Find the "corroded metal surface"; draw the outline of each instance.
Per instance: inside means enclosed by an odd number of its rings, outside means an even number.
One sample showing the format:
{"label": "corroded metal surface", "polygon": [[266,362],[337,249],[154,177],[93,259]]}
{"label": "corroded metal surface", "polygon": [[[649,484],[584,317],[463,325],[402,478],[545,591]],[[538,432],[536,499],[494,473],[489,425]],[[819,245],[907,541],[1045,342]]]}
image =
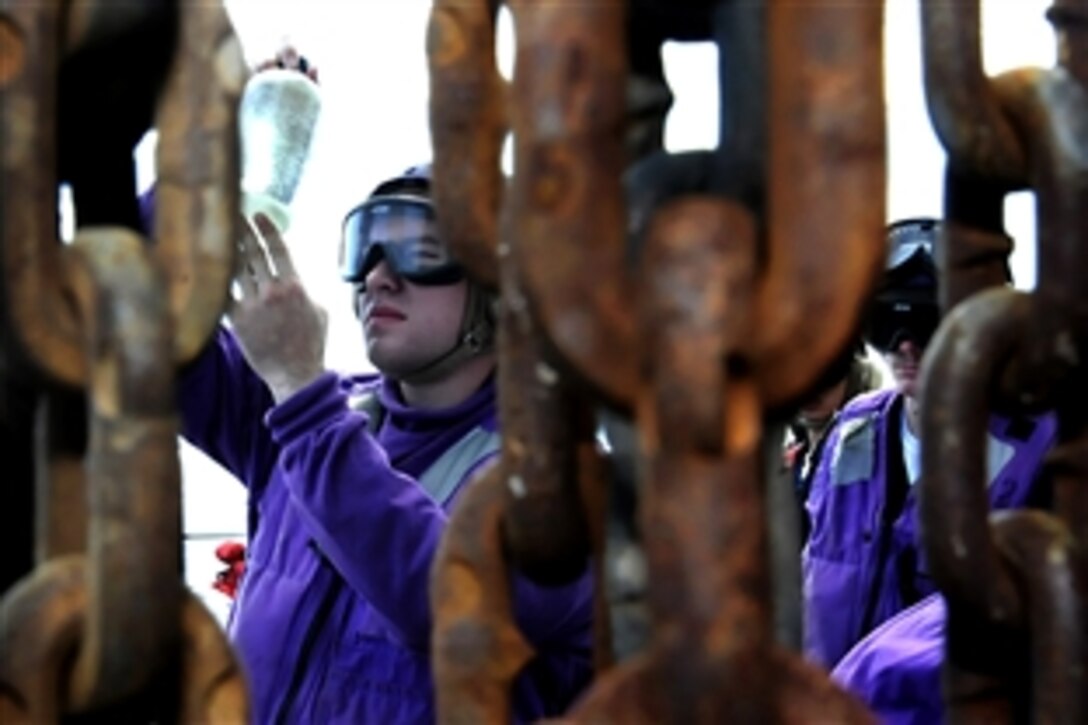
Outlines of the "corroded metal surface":
{"label": "corroded metal surface", "polygon": [[[513,1],[518,56],[509,100],[516,168],[502,205],[496,270],[484,270],[482,280],[499,279],[502,337],[500,365],[504,458],[477,486],[507,493],[498,521],[471,525],[468,501],[455,514],[443,548],[474,553],[436,561],[435,581],[472,580],[474,623],[485,651],[474,680],[460,651],[450,649],[464,606],[451,589],[432,593],[436,624],[434,652],[441,722],[508,713],[510,657],[494,647],[510,624],[509,603],[482,585],[503,586],[505,567],[546,584],[566,582],[586,555],[585,540],[600,541],[601,514],[575,496],[581,466],[570,453],[585,438],[579,399],[590,393],[633,414],[639,431],[640,515],[647,558],[653,631],[646,652],[604,670],[566,719],[572,722],[870,722],[868,712],[821,673],[775,645],[764,470],[764,422],[772,412],[804,395],[854,333],[882,260],[884,132],[880,68],[881,6],[817,3],[691,3],[688,29],[720,41],[725,73],[721,149],[674,159],[649,151],[627,208],[622,177],[631,159],[626,141],[628,59],[624,32],[645,22],[648,5],[599,2],[568,4]],[[458,64],[435,65],[434,26],[443,24],[446,51],[478,32],[489,35],[484,2],[467,9],[456,36],[448,8],[432,16],[432,84]],[[467,110],[449,95],[432,97],[432,128],[443,134],[463,126]],[[462,212],[472,199],[462,180],[492,171],[437,168],[438,186],[462,187]],[[490,37],[473,58],[475,90],[488,87]],[[564,391],[571,373],[589,385]],[[592,474],[582,499],[601,488]],[[631,230],[641,249],[627,248]]]}
{"label": "corroded metal surface", "polygon": [[548,585],[567,583],[585,571],[590,544],[579,483],[580,470],[579,441],[593,441],[593,416],[583,397],[578,396],[568,372],[558,367],[546,349],[542,329],[530,313],[516,273],[517,252],[504,259],[501,272],[503,296],[499,304],[499,353],[502,360],[499,373],[499,412],[503,427],[503,448],[499,467],[506,480],[507,501],[503,511],[504,538],[509,553],[517,568],[535,581]]}
{"label": "corroded metal surface", "polygon": [[[1088,346],[1088,295],[1083,284],[1088,262],[1088,1],[1060,0],[1048,13],[1058,35],[1058,66],[1050,70],[1018,69],[994,78],[985,77],[980,60],[978,1],[955,7],[929,0],[923,4],[927,97],[935,127],[950,156],[945,208],[953,224],[945,236],[943,305],[957,304],[930,345],[923,370],[923,467],[921,509],[923,539],[930,568],[948,602],[947,711],[952,722],[992,721],[1077,722],[1088,719],[1088,638],[1083,625],[1088,594],[1088,457],[1088,385],[1084,369]],[[1057,443],[1047,459],[1045,474],[1054,492],[1053,512],[986,517],[986,420],[990,412],[1053,410],[1058,422]],[[1001,206],[1007,192],[1029,188],[1037,199],[1038,284],[1031,294],[983,289],[998,285],[1002,251],[1009,247],[1001,228]]]}
{"label": "corroded metal surface", "polygon": [[582,3],[515,2],[511,4],[517,30],[516,70],[512,88],[511,125],[514,134],[515,166],[506,213],[511,215],[507,244],[516,244],[522,261],[519,267],[529,302],[553,343],[580,373],[616,401],[633,401],[637,383],[634,348],[636,333],[632,302],[635,297],[632,282],[624,272],[625,225],[621,178],[626,162],[623,129],[626,105],[625,88],[627,67],[623,43],[624,4],[596,0]]}
{"label": "corroded metal surface", "polygon": [[83,552],[87,542],[86,489],[86,473],[82,461],[87,447],[86,405],[83,395],[66,390],[52,390],[41,400],[37,423],[38,429],[36,459],[48,469],[39,479],[35,494],[35,561],[44,562],[55,557]]}
{"label": "corroded metal surface", "polygon": [[178,425],[174,411],[173,330],[161,274],[138,235],[120,230],[90,230],[76,235],[69,274],[86,332],[85,354],[91,365],[88,399],[91,411],[86,483],[89,515],[87,561],[89,605],[75,670],[72,707],[83,711],[136,694],[170,662],[180,614],[176,587],[162,585],[162,572],[177,571],[177,549],[180,538],[180,466],[176,453]]}
{"label": "corroded metal surface", "polygon": [[495,55],[495,25],[499,2],[495,0],[437,0],[433,6],[428,31],[428,57],[430,70],[431,126],[435,175],[433,199],[444,238],[456,256],[477,279],[493,289],[497,284],[497,213],[501,199],[503,181],[500,169],[500,156],[506,124],[505,105],[505,85],[498,71]]}
{"label": "corroded metal surface", "polygon": [[[71,679],[71,654],[79,649],[90,606],[90,596],[84,557],[74,556],[54,558],[10,591],[0,606],[0,697],[0,722],[13,725],[60,722],[68,712],[75,694],[58,689]],[[231,725],[249,720],[244,680],[220,626],[192,594],[164,586],[180,604],[179,663],[170,676],[177,678],[175,714],[161,712],[166,702],[146,697],[117,702],[92,714],[103,721],[123,722],[152,721],[196,722]]]}
{"label": "corroded metal surface", "polygon": [[0,193],[0,218],[3,224],[3,283],[5,324],[34,359],[50,366],[50,372],[65,382],[77,383],[85,379],[86,371],[73,310],[62,303],[60,261],[60,248],[56,238],[56,216],[57,158],[55,153],[57,86],[61,56],[59,45],[61,16],[59,2],[6,3],[2,11],[11,36],[17,37],[21,46],[14,72],[5,72],[6,80],[1,88],[4,113],[0,119],[0,171],[5,179]]}
{"label": "corroded metal surface", "polygon": [[[512,618],[511,585],[519,576],[553,587],[590,572],[601,583],[608,475],[593,436],[594,406],[603,402],[633,419],[651,631],[644,651],[612,667],[603,587],[597,588],[597,679],[565,719],[574,722],[869,722],[871,715],[820,672],[774,642],[774,593],[791,591],[771,556],[766,463],[770,418],[802,397],[853,336],[882,259],[884,155],[880,3],[712,0],[555,3],[509,0],[517,29],[517,74],[508,90],[497,73],[493,49],[498,0],[438,1],[429,28],[436,201],[444,234],[475,280],[500,291],[500,407],[504,436],[501,459],[472,484],[455,510],[432,572],[433,657],[441,722],[508,721],[513,680],[534,654]],[[1,284],[5,332],[1,372],[21,371],[38,386],[38,568],[0,601],[0,721],[53,722],[70,715],[109,720],[236,722],[246,718],[244,685],[221,632],[177,581],[178,479],[171,375],[203,346],[227,299],[237,218],[235,108],[246,72],[225,12],[218,4],[150,3],[118,8],[100,0],[28,3],[0,4]],[[933,124],[948,153],[940,298],[949,315],[931,345],[924,372],[922,530],[931,571],[948,600],[948,711],[951,721],[1088,721],[1088,374],[1088,300],[1083,281],[1088,265],[1088,0],[1058,0],[1049,15],[1059,34],[1059,66],[985,77],[980,57],[979,4],[922,0],[927,90]],[[988,516],[985,489],[986,422],[991,411],[1055,411],[1060,433],[1046,470],[1054,489],[1054,511]],[[721,145],[676,157],[659,150],[663,114],[671,102],[657,55],[663,38],[715,40],[721,56]],[[1001,225],[1004,198],[1029,188],[1038,198],[1039,284],[1030,295],[1001,288],[1012,243]],[[154,242],[137,238],[130,149],[155,112],[160,135]],[[57,182],[71,183],[82,228],[67,248],[55,236]],[[514,132],[515,174],[507,185],[498,158],[507,125]],[[96,101],[118,112],[89,120],[71,111]],[[116,80],[101,98],[91,80],[105,75]],[[123,53],[144,61],[116,66]]]}
{"label": "corroded metal surface", "polygon": [[827,683],[826,676],[774,645],[762,463],[763,401],[758,381],[751,323],[758,257],[753,216],[739,206],[711,198],[690,198],[674,202],[657,213],[647,243],[640,314],[648,330],[640,352],[646,377],[636,411],[645,451],[641,512],[650,577],[649,600],[654,627],[647,658],[636,658],[604,676],[569,716],[576,722],[870,722],[862,705]]}
{"label": "corroded metal surface", "polygon": [[167,274],[175,328],[175,360],[181,364],[193,358],[209,338],[228,302],[240,219],[237,185],[239,174],[239,148],[237,136],[237,107],[247,75],[241,49],[222,4],[185,2],[181,7],[176,56],[155,118],[159,137],[156,160],[156,207],[155,226],[156,254]]}
{"label": "corroded metal surface", "polygon": [[[758,337],[761,389],[769,405],[782,404],[805,393],[815,380],[813,373],[823,370],[850,342],[885,255],[875,241],[884,225],[885,151],[881,32],[884,11],[881,3],[837,4],[778,0],[768,4],[770,49],[767,118],[770,126],[766,228],[766,281],[760,290],[754,330]],[[819,318],[820,327],[808,322]]]}
{"label": "corroded metal surface", "polygon": [[[218,624],[182,586],[180,574],[180,478],[174,381],[177,365],[192,358],[207,341],[225,306],[233,265],[238,173],[235,108],[247,70],[222,5],[189,3],[114,4],[89,0],[82,2],[5,3],[0,9],[0,33],[5,39],[1,84],[4,180],[0,212],[0,289],[5,328],[2,373],[17,376],[38,408],[36,427],[36,568],[0,599],[0,720],[45,723],[76,717],[105,721],[240,722],[248,717],[244,682]],[[150,241],[133,231],[142,227],[134,192],[133,147],[151,123],[157,105],[160,131],[155,238]],[[78,227],[74,241],[64,246],[57,233],[57,185],[63,180],[72,190]],[[85,113],[95,103],[111,112]]]}
{"label": "corroded metal surface", "polygon": [[[152,104],[165,77],[159,118],[158,180],[155,254],[169,275],[171,300],[177,321],[176,357],[180,363],[192,358],[209,336],[225,306],[233,264],[238,205],[233,180],[237,178],[236,106],[246,74],[241,51],[222,6],[181,3],[173,26],[154,13],[126,12],[115,18],[108,3],[77,3],[86,29],[73,35],[73,45],[61,47],[57,41],[66,18],[59,3],[15,3],[3,12],[20,31],[22,65],[2,87],[6,112],[2,117],[4,246],[3,253],[5,312],[23,350],[35,365],[63,384],[84,385],[87,374],[75,312],[68,301],[56,224],[56,188],[60,179],[71,182],[80,224],[121,224],[138,229],[131,148],[152,118],[140,103]],[[92,101],[95,82],[115,72],[117,59],[95,45],[123,34],[178,50],[176,61],[167,67],[170,58],[154,59],[162,66],[159,75],[123,77],[135,98],[125,98],[136,121],[109,114],[91,114],[126,130],[124,134],[95,133],[84,124],[58,122],[58,111]]]}
{"label": "corroded metal surface", "polygon": [[431,603],[435,618],[432,646],[437,704],[440,722],[458,724],[511,721],[511,683],[533,654],[533,650],[513,622],[511,599],[511,575],[504,563],[502,548],[501,520],[507,482],[498,466],[493,466],[473,482],[459,503],[436,555],[431,584]]}

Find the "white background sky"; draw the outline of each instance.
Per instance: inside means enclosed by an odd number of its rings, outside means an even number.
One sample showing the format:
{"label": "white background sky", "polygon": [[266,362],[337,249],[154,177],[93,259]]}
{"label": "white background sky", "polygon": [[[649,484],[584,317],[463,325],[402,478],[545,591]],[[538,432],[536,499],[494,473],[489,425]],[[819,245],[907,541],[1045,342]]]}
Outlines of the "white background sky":
{"label": "white background sky", "polygon": [[[323,109],[310,163],[295,201],[288,242],[311,294],[331,312],[327,363],[332,368],[357,371],[367,368],[360,330],[351,313],[348,291],[335,274],[339,225],[344,213],[383,179],[429,157],[428,88],[424,42],[430,3],[425,0],[226,0],[249,63],[269,57],[288,38],[320,69]],[[926,112],[921,79],[918,0],[888,0],[885,31],[889,158],[888,218],[940,214],[944,155],[933,134]],[[666,129],[666,146],[673,151],[714,147],[717,143],[716,50],[711,44],[668,45],[664,52],[666,71],[677,99]],[[1054,36],[1043,16],[1050,0],[983,0],[984,59],[989,74],[1024,66],[1052,66],[1054,61]],[[198,454],[184,446],[185,522],[189,533],[242,533],[245,523],[243,490]],[[1017,286],[1028,288],[1034,285],[1034,208],[1030,195],[1012,197],[1007,207],[1007,228],[1018,243],[1012,264]],[[220,616],[227,602],[206,585],[217,568],[210,552],[218,538],[189,544],[189,579],[194,588]],[[500,67],[508,74],[512,65],[512,31],[507,17],[499,35]],[[143,183],[151,182],[153,146],[149,141],[138,152]]]}

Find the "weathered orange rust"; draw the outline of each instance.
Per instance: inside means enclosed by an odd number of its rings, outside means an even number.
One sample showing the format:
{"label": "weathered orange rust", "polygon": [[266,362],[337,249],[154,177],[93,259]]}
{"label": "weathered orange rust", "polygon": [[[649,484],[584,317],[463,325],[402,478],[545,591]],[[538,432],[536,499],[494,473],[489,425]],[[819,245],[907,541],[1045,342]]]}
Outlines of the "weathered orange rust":
{"label": "weathered orange rust", "polygon": [[492,288],[498,285],[497,217],[502,195],[503,179],[499,163],[505,129],[505,84],[498,71],[495,54],[495,25],[500,0],[439,0],[433,4],[428,31],[431,107],[430,123],[433,145],[434,182],[432,196],[443,238],[458,259],[476,280]]}
{"label": "weathered orange rust", "polygon": [[[238,169],[236,108],[247,73],[238,42],[223,7],[180,3],[179,12],[178,59],[167,82],[160,108],[155,251],[169,275],[171,299],[178,323],[176,356],[179,363],[192,359],[208,338],[226,304],[233,267],[238,207],[236,192]],[[4,98],[3,166],[4,256],[6,309],[21,343],[36,365],[64,384],[81,385],[88,373],[79,346],[78,324],[66,299],[65,280],[56,228],[56,159],[53,139],[56,132],[57,78],[62,56],[144,17],[139,11],[113,17],[110,6],[92,2],[78,4],[77,24],[69,28],[72,47],[58,46],[63,13],[58,3],[14,3],[9,15],[22,32],[25,56],[35,58],[0,89]]]}
{"label": "weathered orange rust", "polygon": [[[1025,602],[1030,606],[1025,624],[1030,640],[1030,669],[1023,664],[1012,672],[1021,678],[1016,684],[1022,689],[1031,689],[1031,720],[1037,723],[1079,722],[1088,717],[1088,698],[1084,691],[1083,664],[1088,657],[1087,644],[1088,608],[1082,576],[1084,562],[1069,527],[1052,515],[1037,511],[1017,511],[1004,516],[995,516],[994,525],[995,536],[1003,554],[1021,578]],[[1083,484],[1086,468],[1081,465],[1079,482]]]}
{"label": "weathered orange rust", "polygon": [[3,225],[4,320],[31,357],[61,381],[76,385],[87,377],[74,312],[63,304],[60,247],[56,237],[56,215],[57,159],[55,153],[57,82],[61,53],[59,45],[62,16],[59,2],[6,3],[2,10],[10,34],[20,38],[23,60],[0,89],[0,105],[5,110],[0,116],[0,172],[5,180],[0,191],[0,219]]}
{"label": "weathered orange rust", "polygon": [[637,412],[646,454],[641,511],[650,576],[650,604],[655,628],[647,659],[637,659],[606,675],[571,714],[571,721],[594,722],[614,717],[616,722],[799,722],[823,719],[838,722],[871,722],[862,705],[827,683],[826,676],[773,645],[767,529],[761,471],[763,407],[754,370],[751,322],[757,265],[754,218],[742,208],[716,199],[690,198],[667,205],[657,213],[647,243],[641,315],[647,329],[642,352],[647,379]]}
{"label": "weathered orange rust", "polygon": [[[1009,289],[996,289],[976,295],[949,313],[928,347],[922,389],[922,428],[927,452],[923,454],[922,485],[919,504],[930,571],[949,601],[963,604],[995,626],[1009,626],[1023,615],[1011,571],[999,556],[988,522],[989,502],[986,490],[985,444],[990,413],[988,400],[994,379],[999,379],[1004,361],[1017,352],[1022,340],[1020,331],[1029,318],[1030,297]],[[964,351],[969,349],[971,357],[964,359]]]}
{"label": "weathered orange rust", "polygon": [[930,117],[936,132],[954,164],[970,166],[979,176],[1014,184],[1022,182],[1026,159],[1013,127],[1002,108],[999,95],[985,75],[982,62],[980,2],[971,0],[953,5],[939,0],[922,0],[922,45],[925,80]]}
{"label": "weathered orange rust", "polygon": [[[724,99],[730,119],[707,193],[662,204],[667,195],[648,195],[660,207],[632,211],[654,214],[640,260],[628,259],[623,191],[625,82],[624,4],[605,2],[557,4],[511,2],[519,41],[510,115],[515,139],[515,173],[504,206],[499,258],[502,322],[500,357],[504,456],[479,486],[511,493],[501,520],[511,564],[538,578],[560,562],[577,562],[586,528],[596,542],[601,521],[591,502],[597,479],[567,454],[582,418],[560,388],[572,369],[610,402],[635,413],[643,451],[641,508],[655,629],[648,652],[603,673],[564,722],[872,721],[861,705],[831,685],[826,676],[774,645],[763,471],[764,419],[772,410],[806,392],[854,333],[883,256],[883,135],[879,32],[882,16],[879,4],[845,7],[814,3],[770,3],[767,9],[726,3],[730,61],[737,98]],[[440,720],[506,715],[509,695],[495,692],[510,661],[496,648],[476,666],[487,675],[487,696],[459,666],[454,651],[435,644]],[[500,576],[505,562],[491,533],[460,510],[442,545],[474,551],[475,572],[459,571],[448,554],[436,561],[435,580],[472,579],[471,592]],[[473,625],[482,629],[509,627],[509,603],[474,594]],[[450,602],[435,590],[436,636],[449,643]],[[584,515],[579,518],[571,484],[581,474]],[[432,121],[444,105],[432,104]]]}
{"label": "weathered orange rust", "polygon": [[606,534],[605,529],[609,488],[612,483],[608,466],[593,437],[589,436],[578,444],[576,453],[579,488],[586,526],[588,530],[589,546],[593,580],[599,584],[594,589],[594,668],[597,673],[603,673],[614,665],[614,648],[612,632],[612,619],[608,594],[603,584],[605,577]]}
{"label": "weathered orange rust", "polygon": [[508,483],[499,466],[492,466],[472,483],[456,506],[436,554],[432,572],[430,597],[434,621],[432,637],[432,651],[438,719],[442,723],[460,724],[511,721],[511,685],[517,674],[532,656],[533,650],[513,622],[511,598],[511,577],[502,552],[501,518]]}
{"label": "weathered orange rust", "polygon": [[591,409],[576,388],[570,370],[559,366],[547,347],[543,329],[529,310],[519,275],[520,251],[502,257],[500,274],[502,295],[498,306],[499,382],[499,414],[504,435],[500,467],[508,482],[503,521],[504,540],[516,568],[541,584],[565,584],[585,571],[589,549],[589,532],[582,508],[578,449],[581,442],[593,440],[594,421]]}
{"label": "weathered orange rust", "polygon": [[239,151],[237,132],[237,107],[247,75],[241,48],[222,4],[180,3],[180,29],[174,66],[165,86],[156,121],[158,131],[155,227],[156,254],[168,277],[171,306],[176,323],[175,360],[181,364],[195,357],[211,335],[227,305],[241,217],[238,197]]}
{"label": "weathered orange rust", "polygon": [[813,1],[773,0],[767,6],[770,39],[767,119],[770,129],[765,259],[767,264],[757,303],[760,390],[772,408],[802,396],[814,382],[813,373],[824,369],[854,338],[864,305],[883,263],[882,231],[885,220],[885,136],[882,65],[883,3],[842,4]]}
{"label": "weathered orange rust", "polygon": [[949,310],[974,294],[989,288],[999,287],[1007,283],[1009,275],[1008,260],[1013,248],[1013,240],[1006,234],[993,228],[987,229],[966,220],[981,208],[973,205],[972,209],[953,208],[949,202],[950,188],[946,186],[946,211],[936,255],[942,272],[939,282],[939,302],[942,310]]}
{"label": "weathered orange rust", "polygon": [[26,60],[26,48],[21,35],[14,23],[8,17],[0,16],[0,87],[4,86],[14,77],[20,73]]}
{"label": "weathered orange rust", "polygon": [[138,235],[122,229],[80,231],[71,250],[70,276],[86,336],[85,356],[92,364],[88,396],[91,412],[87,475],[90,524],[88,528],[87,567],[89,598],[86,626],[75,668],[73,707],[83,711],[135,695],[174,658],[180,612],[176,588],[162,585],[165,572],[177,572],[177,548],[180,537],[180,466],[176,453],[178,430],[174,398],[173,331],[162,274]]}
{"label": "weathered orange rust", "polygon": [[[34,574],[13,588],[0,604],[0,684],[0,722],[15,725],[59,722],[72,713],[72,699],[63,688],[71,673],[71,654],[79,648],[90,604],[85,559],[80,556],[58,557],[36,569]],[[104,721],[198,722],[225,725],[249,721],[244,680],[220,626],[195,597],[181,588],[166,587],[180,603],[181,657],[177,683],[167,683],[151,697],[103,708],[90,713]]]}
{"label": "weathered orange rust", "polygon": [[516,63],[510,115],[514,138],[516,168],[505,213],[510,214],[510,243],[516,243],[528,303],[558,350],[585,378],[615,401],[630,404],[638,385],[633,353],[636,331],[632,306],[633,288],[624,266],[625,230],[621,177],[626,161],[624,130],[626,67],[623,38],[625,4],[603,0],[574,3],[520,1],[511,3],[517,31]]}
{"label": "weathered orange rust", "polygon": [[[499,257],[502,296],[498,303],[499,411],[503,432],[502,456],[455,510],[434,565],[432,603],[435,619],[433,655],[441,722],[502,721],[509,718],[509,692],[512,678],[531,655],[512,618],[508,591],[515,571],[545,586],[563,585],[586,573],[591,546],[599,555],[603,544],[603,473],[594,447],[592,411],[573,386],[570,372],[557,366],[545,343],[542,329],[527,307],[518,272],[519,255],[512,253]],[[597,622],[597,642],[607,646],[607,620]],[[602,519],[588,525],[584,507]],[[606,653],[597,650],[598,667],[607,666]],[[597,612],[607,614],[598,595]],[[463,649],[474,648],[471,658]]]}
{"label": "weathered orange rust", "polygon": [[928,106],[933,126],[948,154],[945,188],[944,230],[937,254],[943,270],[940,281],[941,308],[948,310],[977,291],[1004,283],[1012,240],[1002,233],[1004,195],[1024,186],[1025,155],[1015,129],[1002,108],[1003,89],[1015,88],[1030,71],[1014,71],[991,82],[983,72],[980,30],[980,7],[976,1],[955,6],[924,0],[922,46]]}
{"label": "weathered orange rust", "polygon": [[[1088,182],[1088,104],[1088,0],[1058,0],[1048,14],[1057,32],[1059,66],[1053,70],[1017,69],[992,79],[983,74],[979,36],[979,3],[973,0],[952,12],[946,3],[923,3],[927,97],[935,127],[950,156],[945,205],[953,224],[946,235],[944,305],[957,304],[931,343],[923,370],[923,471],[920,508],[923,538],[930,568],[948,602],[947,710],[951,722],[1011,722],[1030,715],[1037,722],[1081,721],[1088,717],[1088,637],[1082,625],[1088,600],[1088,453],[1088,384],[1083,368],[1088,350],[1088,299],[1083,282],[1088,263]],[[1055,492],[1053,513],[1019,513],[986,519],[985,429],[988,413],[1009,408],[1055,411],[1059,438],[1045,466]],[[1006,193],[1025,187],[1037,197],[1038,287],[1030,294],[981,289],[1001,283],[994,277],[1001,254],[1001,209]],[[1021,665],[1031,658],[1032,674]]]}
{"label": "weathered orange rust", "polygon": [[[238,185],[235,109],[246,73],[240,50],[221,4],[145,4],[116,9],[110,2],[5,3],[0,11],[0,35],[17,39],[16,47],[4,49],[1,80],[4,184],[0,201],[0,305],[16,346],[2,350],[4,374],[16,369],[28,385],[40,385],[37,460],[37,568],[0,600],[0,720],[18,722],[58,722],[72,715],[104,721],[240,722],[248,718],[244,683],[217,623],[183,588],[180,575],[180,487],[174,381],[178,363],[192,358],[207,341],[225,306],[232,272]],[[141,236],[132,189],[132,145],[148,128],[151,106],[169,74],[161,107],[156,245]],[[88,78],[110,78],[109,91],[125,90],[108,119],[119,131],[93,147],[98,127],[65,113],[89,98]],[[72,183],[79,229],[71,246],[61,245],[56,228],[56,189],[59,177]],[[149,42],[156,49],[120,73],[109,63],[115,46],[146,49]]]}

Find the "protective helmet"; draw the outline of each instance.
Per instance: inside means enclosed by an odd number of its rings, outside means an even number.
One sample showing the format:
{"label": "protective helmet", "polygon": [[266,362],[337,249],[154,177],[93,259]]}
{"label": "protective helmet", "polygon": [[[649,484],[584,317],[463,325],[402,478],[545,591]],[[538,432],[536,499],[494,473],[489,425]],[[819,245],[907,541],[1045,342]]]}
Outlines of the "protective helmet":
{"label": "protective helmet", "polygon": [[[341,274],[344,281],[364,285],[366,276],[381,259],[385,259],[394,273],[413,284],[428,286],[452,284],[466,278],[464,270],[434,232],[434,210],[431,200],[431,164],[420,164],[378,184],[366,200],[349,211],[343,222],[340,255]],[[441,367],[452,367],[460,360],[489,350],[493,347],[495,335],[494,299],[483,287],[469,279],[467,286],[466,305],[457,340],[453,348],[410,375],[415,376],[435,372]]]}
{"label": "protective helmet", "polygon": [[454,283],[464,278],[464,271],[434,234],[434,211],[430,198],[431,173],[429,164],[410,167],[402,174],[380,183],[364,201],[350,210],[343,220],[340,253],[341,275],[346,282],[363,283],[367,274],[383,257],[398,276],[420,285],[441,285]]}
{"label": "protective helmet", "polygon": [[866,341],[884,353],[893,350],[907,337],[923,349],[939,325],[938,280],[934,250],[940,233],[940,222],[930,218],[913,218],[898,221],[888,226],[886,231],[887,257],[885,271],[874,297],[865,331]]}

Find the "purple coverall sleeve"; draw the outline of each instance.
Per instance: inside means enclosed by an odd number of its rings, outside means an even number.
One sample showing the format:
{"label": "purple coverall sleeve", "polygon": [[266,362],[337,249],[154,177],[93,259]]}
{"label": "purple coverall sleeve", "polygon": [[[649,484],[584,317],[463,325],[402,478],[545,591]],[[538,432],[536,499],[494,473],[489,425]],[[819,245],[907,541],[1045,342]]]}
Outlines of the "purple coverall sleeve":
{"label": "purple coverall sleeve", "polygon": [[223,328],[218,328],[213,338],[199,357],[182,372],[179,382],[178,401],[181,418],[181,434],[188,441],[215,460],[246,485],[267,481],[277,456],[277,448],[263,422],[264,415],[274,402],[266,385],[250,368],[232,334]]}
{"label": "purple coverall sleeve", "polygon": [[849,573],[851,568],[828,556],[825,550],[827,539],[833,539],[834,530],[828,520],[830,514],[828,502],[831,472],[830,460],[840,435],[837,424],[830,433],[814,472],[810,489],[803,514],[809,517],[809,536],[802,550],[801,568],[802,580],[803,650],[808,659],[826,668],[831,668],[851,641],[847,631],[852,625],[856,601],[842,601],[841,591],[845,588],[849,592]]}
{"label": "purple coverall sleeve", "polygon": [[[392,468],[382,447],[367,433],[367,415],[351,410],[334,374],[327,374],[269,412],[267,423],[282,449],[280,465],[289,492],[316,543],[351,588],[383,617],[406,646],[419,650],[429,647],[431,624],[428,593],[431,564],[449,515],[411,478]],[[576,630],[585,623],[577,619],[582,598],[572,595],[572,587],[550,590],[518,587],[515,605],[527,637],[534,642],[554,642],[567,636],[566,629]]]}
{"label": "purple coverall sleeve", "polygon": [[941,722],[943,709],[941,683],[945,617],[944,601],[939,594],[933,594],[903,611],[877,628],[851,649],[832,672],[832,679],[856,695],[888,725],[927,725]]}

